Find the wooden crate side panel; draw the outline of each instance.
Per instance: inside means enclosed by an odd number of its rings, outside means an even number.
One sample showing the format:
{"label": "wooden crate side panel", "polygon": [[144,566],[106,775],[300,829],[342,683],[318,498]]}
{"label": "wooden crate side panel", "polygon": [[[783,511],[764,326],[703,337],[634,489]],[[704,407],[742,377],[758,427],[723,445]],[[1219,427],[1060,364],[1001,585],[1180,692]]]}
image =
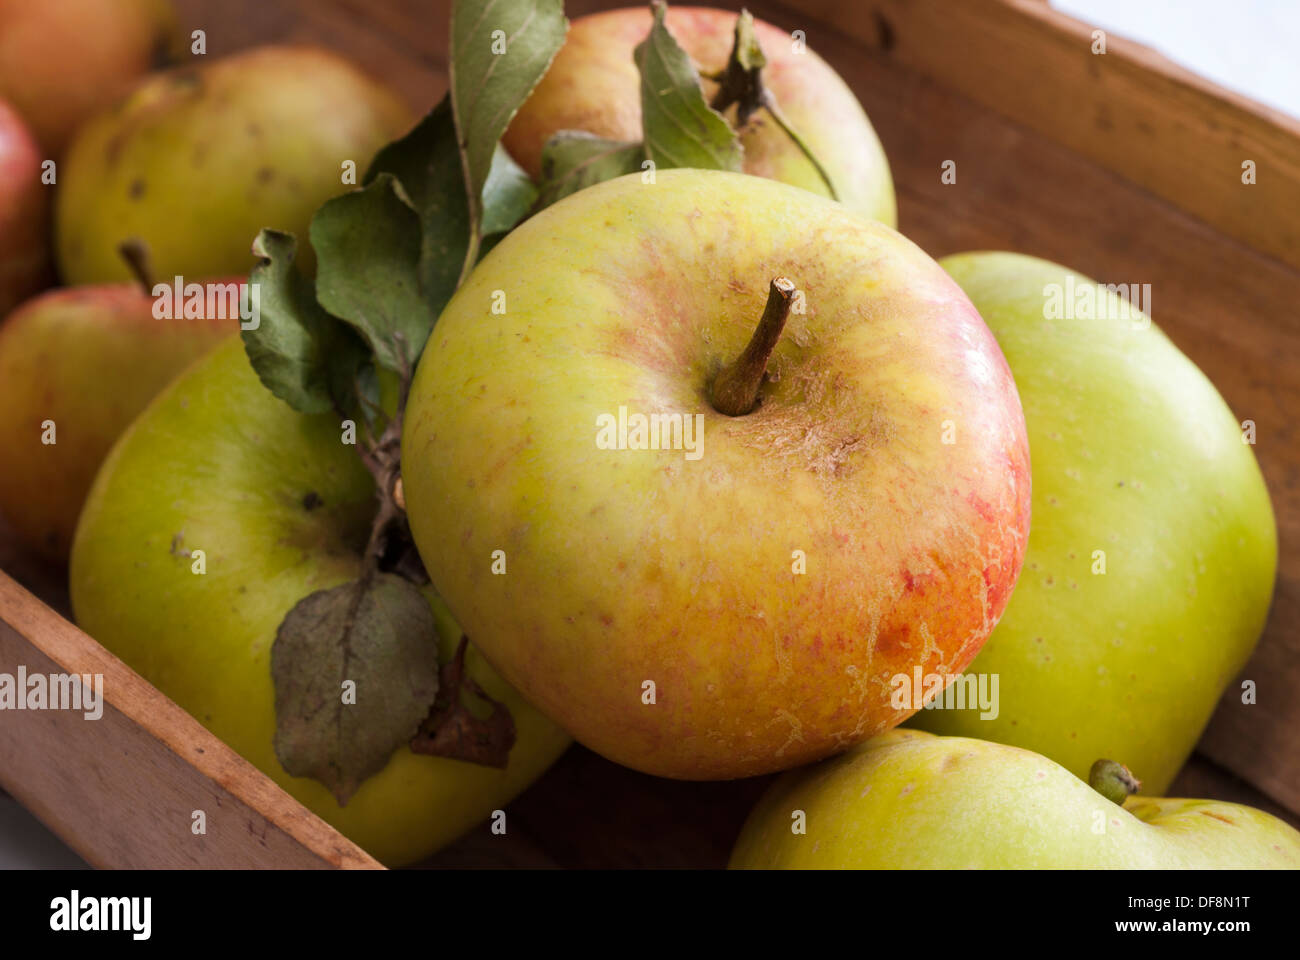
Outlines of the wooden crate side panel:
{"label": "wooden crate side panel", "polygon": [[[1142,45],[1108,33],[1105,55],[1093,54],[1093,28],[1035,0],[857,0],[781,0],[781,25],[806,30],[810,47],[818,49],[829,35],[841,35],[928,76],[1128,178],[1229,235],[1296,267],[1300,262],[1300,121],[1217,87]],[[1257,185],[1242,184],[1243,161],[1255,162]]]}
{"label": "wooden crate side panel", "polygon": [[[29,676],[68,673],[103,676],[103,715],[89,720],[83,712],[58,710],[6,710],[0,713],[0,784],[92,865],[104,867],[278,867],[282,868],[379,867],[378,863],[299,804],[116,658],[0,572],[0,672],[16,677],[21,665]],[[206,816],[206,835],[193,833],[194,811]]]}

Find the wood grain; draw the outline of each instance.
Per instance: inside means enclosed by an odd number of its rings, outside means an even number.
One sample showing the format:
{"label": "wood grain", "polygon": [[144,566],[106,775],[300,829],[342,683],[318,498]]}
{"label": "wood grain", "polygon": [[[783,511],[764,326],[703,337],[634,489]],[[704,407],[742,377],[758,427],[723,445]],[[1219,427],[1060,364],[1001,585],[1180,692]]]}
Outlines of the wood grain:
{"label": "wood grain", "polygon": [[[105,867],[193,867],[378,868],[378,863],[307,810],[111,654],[0,571],[0,673],[59,674],[102,675],[105,706],[101,717],[88,720],[83,712],[60,710],[6,710],[0,717],[0,786],[21,802],[91,865]],[[205,813],[206,834],[192,833],[194,811]]]}
{"label": "wood grain", "polygon": [[[1142,45],[1108,33],[1105,54],[1093,54],[1094,28],[1034,0],[862,0],[848,5],[839,0],[784,0],[785,22],[808,29],[810,47],[832,33],[919,73],[1121,175],[1215,227],[1219,231],[1297,268],[1300,263],[1300,156],[1300,120],[1220,88]],[[1259,180],[1255,188],[1242,184],[1242,163],[1254,160]]]}

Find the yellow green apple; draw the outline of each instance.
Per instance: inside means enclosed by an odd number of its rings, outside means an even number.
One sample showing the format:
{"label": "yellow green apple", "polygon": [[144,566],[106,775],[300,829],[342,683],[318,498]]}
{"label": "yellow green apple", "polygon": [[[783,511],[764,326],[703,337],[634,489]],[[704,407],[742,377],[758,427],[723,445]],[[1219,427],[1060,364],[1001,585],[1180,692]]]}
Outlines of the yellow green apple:
{"label": "yellow green apple", "polygon": [[[509,707],[518,735],[504,770],[399,749],[380,772],[365,780],[344,807],[321,781],[286,774],[273,747],[277,723],[270,656],[280,622],[305,596],[356,579],[375,507],[374,483],[333,415],[300,415],[263,388],[236,336],[200,361],[159,396],[123,436],[106,460],[87,501],[73,548],[69,586],[78,624],[322,818],[387,864],[405,864],[424,858],[503,805],[545,770],[569,743],[566,734],[524,703],[470,647],[465,668],[489,695]],[[450,659],[461,632],[433,596],[443,661]],[[384,710],[384,699],[359,695],[354,709]]]}
{"label": "yellow green apple", "polygon": [[1300,832],[1276,817],[1244,805],[1207,800],[1128,797],[1121,806],[1050,759],[1020,748],[961,737],[943,737],[900,728],[874,739],[841,756],[782,776],[772,785],[746,821],[731,857],[731,868],[834,869],[1111,869],[1300,868]]}
{"label": "yellow green apple", "polygon": [[[402,470],[411,530],[436,587],[486,656],[526,697],[590,748],[626,766],[675,778],[718,779],[758,774],[822,758],[898,723],[914,709],[892,704],[890,678],[919,666],[956,674],[976,654],[1006,603],[1020,566],[1029,523],[1029,457],[1015,385],[992,337],[962,291],[922,250],[888,227],[802,189],[744,174],[669,169],[648,184],[636,173],[577,192],[522,224],[483,260],[444,310],[418,365],[406,414]],[[722,402],[742,369],[749,378],[749,403]]]}
{"label": "yellow green apple", "polygon": [[[545,141],[562,130],[580,130],[618,142],[642,139],[640,77],[632,52],[649,35],[653,15],[648,5],[593,14],[573,20],[560,53],[512,121],[502,141],[512,156],[536,179],[540,174]],[[804,139],[830,177],[839,199],[852,209],[894,227],[896,221],[896,204],[889,167],[881,143],[856,97],[835,71],[806,46],[803,38],[757,19],[753,26],[768,63],[763,72],[764,82],[794,130]],[[741,131],[745,172],[802,187],[825,196],[828,188],[816,169],[795,143],[764,111],[754,114]],[[667,10],[667,28],[704,76],[722,72],[732,50],[737,13],[704,7],[672,6]],[[705,76],[705,90],[710,98],[717,85]]]}
{"label": "yellow green apple", "polygon": [[263,47],[198,66],[186,66],[150,78],[81,129],[62,164],[56,206],[56,243],[59,269],[65,282],[75,284],[112,282],[130,276],[116,251],[126,239],[141,239],[151,252],[155,275],[165,282],[175,276],[206,277],[245,272],[252,266],[251,245],[260,228],[272,227],[306,237],[311,216],[324,201],[358,184],[376,150],[406,130],[413,117],[394,94],[333,53],[307,47]]}
{"label": "yellow green apple", "polygon": [[119,97],[132,83],[179,52],[177,25],[169,0],[0,0],[0,97],[8,98],[29,121],[48,158],[60,157],[77,126]]}
{"label": "yellow green apple", "polygon": [[49,243],[50,188],[41,182],[42,156],[26,124],[10,104],[0,97],[0,320],[17,304],[48,284],[52,279]]}
{"label": "yellow green apple", "polygon": [[[27,302],[0,324],[0,459],[7,467],[0,474],[0,508],[17,537],[30,549],[60,564],[66,563],[81,506],[100,465],[115,440],[151,399],[191,362],[239,327],[238,315],[227,311],[165,317],[155,316],[156,299],[137,285],[119,284],[56,289]],[[239,279],[220,282],[223,289],[238,291]]]}
{"label": "yellow green apple", "polygon": [[1254,433],[1233,415],[1208,378],[1137,308],[1143,290],[1129,291],[1128,301],[1060,265],[1021,255],[991,252],[956,255],[942,261],[987,321],[1011,366],[1024,407],[1033,464],[1033,523],[1023,573],[1004,615],[970,672],[999,676],[1000,704],[996,718],[983,719],[976,710],[926,710],[912,721],[930,731],[1011,743],[1048,756],[1081,777],[1099,756],[1120,759],[1139,772],[1148,792],[1163,793],[1196,743],[1226,687],[1243,668],[1264,626],[1273,589],[1277,558],[1276,530],[1268,494],[1249,441]]}

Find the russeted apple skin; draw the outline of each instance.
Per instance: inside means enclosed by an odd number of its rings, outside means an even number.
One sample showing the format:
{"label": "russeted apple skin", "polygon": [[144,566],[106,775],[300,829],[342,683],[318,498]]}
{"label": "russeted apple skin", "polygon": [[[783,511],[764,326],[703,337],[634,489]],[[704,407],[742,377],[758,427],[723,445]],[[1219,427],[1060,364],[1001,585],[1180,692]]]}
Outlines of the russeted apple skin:
{"label": "russeted apple skin", "polygon": [[174,70],[151,77],[80,129],[62,164],[56,206],[56,246],[59,269],[66,283],[101,283],[130,278],[117,249],[122,241],[135,237],[144,241],[150,250],[155,276],[165,281],[177,275],[192,278],[245,272],[254,264],[249,247],[260,229],[270,226],[299,236],[299,260],[310,266],[311,250],[304,242],[312,215],[324,201],[351,188],[343,180],[345,160],[354,163],[358,182],[377,149],[410,128],[411,111],[388,90],[333,53],[309,47],[273,46]]}
{"label": "russeted apple skin", "polygon": [[49,159],[59,158],[77,126],[114,101],[130,84],[179,50],[180,38],[170,0],[52,0],[46,3],[29,0],[0,0],[0,96],[11,100],[28,119]]}
{"label": "russeted apple skin", "polygon": [[[1147,869],[1300,868],[1300,833],[1283,821],[1252,807],[1210,800],[1129,797],[1121,809],[1064,768],[1042,756],[1020,748],[961,737],[943,737],[898,728],[823,763],[783,775],[765,793],[744,825],[729,864],[734,869],[1000,869],[1143,868]],[[802,811],[806,833],[793,832],[795,811]]]}
{"label": "russeted apple skin", "polygon": [[14,108],[0,96],[0,321],[15,306],[53,281],[53,274],[49,245],[50,199],[52,188],[41,183],[42,154],[27,126]]}
{"label": "russeted apple skin", "polygon": [[[641,141],[640,76],[632,54],[650,31],[653,17],[648,5],[581,16],[572,22],[563,47],[502,138],[507,150],[535,179],[540,173],[543,144],[561,130],[581,130],[614,140]],[[754,29],[768,62],[762,77],[792,126],[803,137],[828,172],[840,198],[850,208],[892,226],[896,225],[896,201],[888,163],[881,143],[856,97],[835,71],[807,47],[796,53],[791,33],[756,19]],[[744,172],[799,186],[824,196],[828,192],[816,169],[764,111],[758,111],[742,133]],[[710,8],[669,5],[666,22],[670,32],[703,73],[716,73],[726,65],[734,40],[736,12]],[[711,96],[716,84],[705,79],[706,95]]]}
{"label": "russeted apple skin", "polygon": [[[552,763],[570,742],[564,732],[527,705],[469,646],[466,667],[487,693],[510,708],[519,735],[505,770],[400,751],[341,808],[324,784],[287,775],[274,754],[275,712],[270,656],[279,623],[292,607],[311,592],[339,585],[361,573],[361,554],[376,507],[373,483],[352,446],[344,445],[336,416],[301,416],[261,386],[236,336],[187,371],[154,401],[113,448],[90,493],[80,522],[71,560],[71,599],[78,624],[306,806],[383,862],[397,866],[420,861],[509,801]],[[440,603],[430,596],[440,628],[441,658],[449,661],[461,634]],[[205,550],[206,574],[194,574],[188,551]]]}
{"label": "russeted apple skin", "polygon": [[[56,564],[66,563],[81,506],[99,467],[113,443],[152,398],[193,361],[238,328],[239,320],[212,317],[160,319],[153,316],[154,300],[138,286],[123,284],[57,289],[29,301],[0,323],[0,464],[0,509],[20,541]],[[43,443],[46,420],[53,421],[55,444]],[[237,277],[216,283],[240,284]]]}
{"label": "russeted apple skin", "polygon": [[[766,773],[826,756],[899,723],[911,712],[890,706],[890,678],[921,663],[928,671],[956,673],[971,660],[1001,613],[1020,568],[1029,522],[1029,455],[1015,385],[991,335],[965,296],[933,260],[895,231],[803,190],[747,175],[682,170],[660,172],[654,185],[635,174],[581,191],[521,225],[481,263],[443,312],[416,372],[403,437],[404,490],[415,539],[436,586],[487,658],[536,705],[596,752],[638,770],[676,778],[719,779]],[[805,297],[804,313],[793,310],[769,363],[770,380],[756,411],[733,419],[709,407],[709,379],[746,346],[777,276],[789,277]],[[607,450],[596,446],[597,417],[629,412],[703,415],[703,456],[690,462],[682,450]],[[493,551],[505,551],[506,574],[493,574]],[[806,554],[806,574],[792,573],[795,550]],[[647,681],[655,683],[655,704],[642,702]],[[943,443],[947,419],[956,443]]]}
{"label": "russeted apple skin", "polygon": [[[935,733],[997,740],[1045,754],[1083,779],[1097,758],[1122,759],[1143,782],[1143,793],[1162,795],[1190,754],[1223,694],[1247,663],[1267,619],[1277,568],[1277,532],[1267,488],[1240,422],[1202,372],[1157,328],[1112,313],[1109,319],[1045,319],[1045,290],[1054,283],[1064,290],[1069,268],[1013,253],[984,252],[951,256],[940,262],[966,291],[998,339],[1017,381],[1028,427],[1034,466],[1034,521],[1022,576],[1007,611],[971,670],[1000,675],[1000,712],[995,719],[981,720],[978,711],[925,710],[912,721]],[[1105,574],[1094,573],[1094,551],[1105,551]],[[1075,273],[1075,290],[1094,281]]]}

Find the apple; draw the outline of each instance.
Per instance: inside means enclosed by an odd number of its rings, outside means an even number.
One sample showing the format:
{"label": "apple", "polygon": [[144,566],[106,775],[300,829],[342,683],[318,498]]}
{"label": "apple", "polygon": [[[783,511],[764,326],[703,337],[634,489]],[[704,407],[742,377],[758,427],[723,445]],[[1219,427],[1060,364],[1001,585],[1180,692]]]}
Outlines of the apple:
{"label": "apple", "polygon": [[[650,31],[653,17],[648,5],[593,14],[574,19],[559,54],[510,125],[501,143],[535,180],[540,176],[543,146],[550,137],[563,130],[580,130],[615,141],[641,140],[640,76],[632,54]],[[793,128],[802,136],[829,174],[841,201],[852,209],[894,227],[897,208],[889,168],[881,143],[856,97],[835,71],[790,33],[756,19],[754,29],[768,62],[763,79]],[[790,138],[761,110],[741,130],[745,172],[785,182],[825,195],[828,190],[817,171]],[[667,28],[703,74],[716,74],[726,66],[733,44],[737,13],[712,8],[671,6],[667,12]],[[706,96],[711,98],[718,84],[705,79]]]}
{"label": "apple", "polygon": [[714,779],[755,775],[824,757],[897,724],[915,709],[891,704],[891,678],[916,666],[953,675],[972,659],[1002,611],[1019,571],[1029,523],[1029,455],[1014,383],[992,337],[967,298],[934,261],[894,230],[804,190],[750,175],[669,169],[647,185],[637,173],[580,191],[524,222],[482,261],[446,307],[416,369],[402,437],[403,483],[412,533],[437,590],[492,664],[533,703],[599,754],[640,771],[677,778]]}
{"label": "apple", "polygon": [[178,51],[179,37],[174,13],[168,0],[0,0],[0,96],[13,102],[30,123],[48,157],[58,158],[78,125],[114,101],[130,84]]}
{"label": "apple", "polygon": [[[80,509],[98,468],[115,440],[157,393],[195,359],[239,327],[239,317],[229,310],[164,320],[154,315],[155,299],[139,286],[123,284],[57,289],[27,302],[0,325],[0,460],[15,467],[0,472],[0,508],[15,534],[28,548],[60,564],[66,562]],[[243,281],[232,279],[217,282],[232,291]]]}
{"label": "apple", "polygon": [[1120,758],[1138,771],[1150,792],[1163,793],[1197,742],[1225,688],[1246,664],[1267,617],[1277,564],[1276,528],[1267,490],[1243,428],[1208,379],[1142,313],[1125,317],[1114,293],[1104,294],[1090,312],[1085,298],[1097,290],[1094,282],[1054,263],[1006,252],[951,256],[941,262],[968,294],[1002,347],[1020,390],[1032,450],[1034,521],[1022,576],[1003,618],[970,671],[999,677],[1001,705],[995,720],[970,710],[925,710],[913,722],[936,733],[977,737],[1021,746],[1049,757],[1082,778],[1097,757]]}
{"label": "apple", "polygon": [[941,737],[902,728],[887,733],[845,754],[810,768],[785,774],[770,787],[745,823],[732,855],[731,868],[827,869],[1300,868],[1300,833],[1279,819],[1249,806],[1206,800],[1130,797],[1120,806],[1052,760],[1020,748],[960,737]]}
{"label": "apple", "polygon": [[47,285],[51,279],[49,240],[49,195],[41,180],[41,153],[21,118],[5,100],[0,99],[0,318],[4,317],[15,305]]}
{"label": "apple", "polygon": [[263,47],[202,66],[177,69],[148,79],[121,102],[83,127],[63,162],[56,208],[57,257],[64,281],[76,284],[112,282],[129,276],[116,251],[122,241],[137,237],[150,248],[158,278],[206,277],[247,271],[251,265],[250,246],[259,229],[268,226],[306,236],[312,214],[327,199],[348,189],[350,171],[358,184],[376,150],[406,130],[412,120],[408,108],[389,91],[334,54],[308,47]]}
{"label": "apple", "polygon": [[[286,774],[273,749],[276,720],[270,657],[279,624],[300,599],[356,577],[375,504],[374,484],[352,446],[343,445],[336,417],[300,415],[267,391],[251,368],[237,336],[201,360],[161,394],[121,438],[102,467],[85,506],[72,553],[70,583],[73,611],[82,627],[300,801],[383,862],[395,865],[421,860],[505,803],[543,772],[567,746],[567,737],[508,688],[471,647],[465,663],[471,677],[513,714],[518,735],[505,770],[398,750],[381,772],[364,781],[344,807],[321,782]],[[434,599],[444,660],[449,660],[461,632]],[[194,551],[204,550],[205,574],[194,574]],[[361,696],[355,709],[385,701]]]}

